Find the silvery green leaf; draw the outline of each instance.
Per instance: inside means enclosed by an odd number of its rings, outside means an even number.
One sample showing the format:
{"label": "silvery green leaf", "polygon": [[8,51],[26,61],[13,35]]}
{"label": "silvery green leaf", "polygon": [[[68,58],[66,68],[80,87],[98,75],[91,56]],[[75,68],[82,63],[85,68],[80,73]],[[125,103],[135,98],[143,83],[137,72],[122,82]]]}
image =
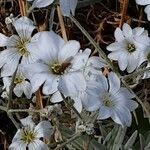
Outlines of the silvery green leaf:
{"label": "silvery green leaf", "polygon": [[138,134],[138,133],[137,129],[131,136],[124,146],[125,149],[128,149],[132,147],[135,142],[136,139]]}

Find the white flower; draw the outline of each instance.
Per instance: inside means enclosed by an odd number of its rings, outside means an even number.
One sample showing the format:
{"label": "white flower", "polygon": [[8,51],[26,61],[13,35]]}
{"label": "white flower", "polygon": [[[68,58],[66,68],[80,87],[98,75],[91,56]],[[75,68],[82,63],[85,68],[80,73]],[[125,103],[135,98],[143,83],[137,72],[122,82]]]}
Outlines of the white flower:
{"label": "white flower", "polygon": [[144,10],[147,15],[147,18],[150,22],[150,0],[136,0],[136,3],[140,5],[144,5],[142,6],[147,5],[145,8],[145,10]]}
{"label": "white flower", "polygon": [[131,124],[131,116],[130,111],[133,111],[139,105],[134,101],[130,99],[134,97],[132,95],[126,88],[120,87],[120,81],[116,74],[111,72],[112,73],[108,74],[108,82],[105,76],[100,75],[97,78],[97,82],[95,82],[91,81],[87,82],[87,88],[86,93],[83,99],[83,104],[85,108],[89,111],[94,111],[99,110],[99,114],[98,119],[106,119],[110,117],[117,123],[122,125],[123,126],[130,126]]}
{"label": "white flower", "polygon": [[30,2],[31,1],[33,1],[32,5],[32,9],[35,8],[42,8],[47,6],[53,3],[55,1],[53,0],[33,0],[35,1],[31,0],[26,0]]}
{"label": "white flower", "polygon": [[12,143],[9,147],[9,150],[26,150],[28,147],[28,150],[49,150],[48,146],[41,140],[39,139],[41,138],[45,139],[49,139],[52,134],[53,134],[53,130],[51,125],[50,122],[46,121],[43,121],[39,123],[39,124],[35,126],[34,121],[33,123],[32,118],[31,116],[27,116],[29,117],[20,120],[23,126],[21,130],[20,128],[15,135],[12,141]]}
{"label": "white flower", "polygon": [[[17,72],[14,82],[15,85],[13,91],[17,97],[21,97],[23,93],[24,93],[27,98],[30,99],[32,94],[32,89],[31,85],[27,80],[24,74],[23,70],[19,65]],[[9,89],[11,84],[12,77],[3,77],[3,81],[4,85],[3,89],[7,88],[6,89],[7,93],[9,93]]]}
{"label": "white flower", "polygon": [[60,0],[60,8],[62,12],[63,16],[65,16],[69,17],[71,13],[73,16],[75,14],[75,10],[77,5],[78,0]]}
{"label": "white flower", "polygon": [[80,91],[84,91],[86,88],[86,83],[84,77],[81,70],[78,68],[76,71],[73,67],[72,69],[73,63],[73,59],[78,52],[80,47],[80,43],[74,40],[71,40],[65,43],[65,41],[59,36],[53,32],[49,32],[42,32],[39,38],[39,47],[42,53],[40,53],[39,59],[40,59],[38,63],[31,64],[27,66],[28,71],[25,72],[30,72],[30,78],[29,76],[32,86],[32,88],[33,92],[37,91],[42,84],[43,84],[43,93],[47,95],[52,94],[51,101],[54,102],[59,102],[63,100],[61,96],[60,92],[64,94],[66,96],[76,97]]}
{"label": "white flower", "polygon": [[131,28],[128,24],[124,24],[123,27],[123,29],[117,28],[115,31],[115,36],[116,42],[113,43],[108,46],[107,45],[107,50],[112,51],[108,56],[109,58],[113,60],[117,60],[118,62],[119,67],[122,71],[126,69],[127,67],[127,71],[130,73],[136,69],[138,65],[140,58],[141,53],[143,53],[143,52],[148,44],[149,44],[150,40],[148,36],[146,31],[144,31],[144,29],[139,27],[132,29]]}
{"label": "white flower", "polygon": [[35,34],[31,39],[31,36],[32,32],[35,28],[32,21],[26,17],[22,17],[17,20],[13,22],[13,26],[14,26],[18,34],[15,34],[10,37],[6,37],[6,36],[0,33],[0,47],[6,47],[6,49],[0,52],[0,68],[2,68],[1,72],[1,76],[3,77],[12,75],[15,71],[20,60],[21,58],[21,64],[28,64],[33,62],[36,61],[38,52],[37,54],[38,47],[37,49],[36,44],[32,44],[37,40],[37,36]]}

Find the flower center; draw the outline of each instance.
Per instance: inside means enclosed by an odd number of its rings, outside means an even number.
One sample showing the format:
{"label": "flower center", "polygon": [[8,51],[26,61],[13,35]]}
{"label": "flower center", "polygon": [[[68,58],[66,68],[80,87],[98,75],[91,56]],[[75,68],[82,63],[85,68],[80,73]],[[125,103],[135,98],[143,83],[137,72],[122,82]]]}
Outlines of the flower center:
{"label": "flower center", "polygon": [[15,80],[14,81],[15,84],[18,84],[24,81],[25,80],[24,77],[20,76],[16,76]]}
{"label": "flower center", "polygon": [[23,56],[28,57],[30,53],[29,52],[26,47],[26,44],[30,42],[30,39],[24,38],[20,38],[16,43],[16,47],[19,53]]}
{"label": "flower center", "polygon": [[147,58],[150,63],[150,53],[148,53]]}
{"label": "flower center", "polygon": [[65,63],[61,64],[57,63],[54,63],[54,64],[50,66],[50,70],[54,73],[52,74],[60,75],[64,74],[65,70],[70,66],[70,63]]}
{"label": "flower center", "polygon": [[109,95],[107,94],[103,96],[102,99],[103,103],[106,107],[110,107],[114,106],[113,102],[111,100]]}
{"label": "flower center", "polygon": [[136,48],[134,44],[128,43],[127,48],[128,52],[131,53],[137,50],[136,49]]}
{"label": "flower center", "polygon": [[24,142],[29,144],[29,143],[33,142],[36,136],[36,134],[32,131],[25,129],[24,128],[21,140],[25,141]]}

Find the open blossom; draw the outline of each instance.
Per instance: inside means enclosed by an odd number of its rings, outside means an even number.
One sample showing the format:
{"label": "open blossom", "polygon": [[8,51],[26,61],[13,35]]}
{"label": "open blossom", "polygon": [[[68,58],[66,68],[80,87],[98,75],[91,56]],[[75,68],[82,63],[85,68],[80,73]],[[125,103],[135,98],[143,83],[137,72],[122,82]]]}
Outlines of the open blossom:
{"label": "open blossom", "polygon": [[47,139],[51,138],[50,137],[53,133],[53,129],[50,123],[51,122],[46,121],[42,121],[37,125],[35,125],[33,121],[31,116],[29,116],[25,118],[20,120],[23,126],[20,130],[19,128],[18,130],[14,137],[12,141],[12,143],[9,147],[9,150],[26,150],[28,147],[28,150],[49,150],[48,146],[40,139],[43,138],[43,140]]}
{"label": "open blossom", "polygon": [[[42,84],[43,84],[43,90],[42,88],[43,93],[47,95],[52,94],[51,101],[54,102],[59,102],[63,100],[61,96],[60,92],[64,94],[66,96],[76,97],[80,91],[84,91],[86,88],[86,83],[82,72],[78,67],[76,70],[71,66],[75,66],[73,64],[73,59],[78,52],[80,48],[80,45],[78,41],[72,40],[66,42],[59,36],[53,32],[46,32],[46,31],[42,33],[41,34],[39,38],[39,48],[41,52],[39,56],[39,61],[35,63],[31,64],[26,67],[29,70],[25,71],[30,73],[29,74],[33,92],[37,91]],[[83,62],[78,62],[81,63]]]}
{"label": "open blossom", "polygon": [[89,111],[94,111],[99,110],[99,114],[98,119],[106,119],[110,117],[117,123],[122,125],[123,126],[130,126],[132,121],[130,111],[134,111],[137,107],[138,105],[135,101],[131,100],[133,97],[131,93],[125,88],[124,87],[120,87],[120,81],[116,74],[111,72],[111,73],[108,74],[108,81],[105,76],[101,75],[102,76],[97,76],[97,78],[96,82],[90,81],[87,82],[87,89],[84,97],[83,98],[83,104],[85,108]]}
{"label": "open blossom", "polygon": [[108,46],[107,45],[107,50],[111,51],[111,52],[108,56],[110,59],[119,61],[118,62],[119,67],[122,71],[126,69],[128,70],[126,71],[130,73],[133,72],[138,66],[139,62],[141,53],[143,53],[143,52],[148,44],[149,44],[150,40],[147,34],[147,33],[143,28],[139,27],[132,29],[131,28],[128,24],[125,23],[122,28],[122,30],[119,28],[118,27],[115,31],[115,36],[116,42],[113,43]]}
{"label": "open blossom", "polygon": [[[13,91],[17,97],[21,97],[23,93],[24,93],[27,98],[30,99],[32,94],[32,88],[30,83],[25,76],[23,69],[19,66],[15,77],[14,83],[15,85]],[[2,88],[6,89],[6,92],[9,93],[9,89],[12,81],[12,77],[3,77],[3,79],[4,87]]]}
{"label": "open blossom", "polygon": [[150,0],[136,0],[136,3],[143,6],[148,5],[144,8],[146,9],[144,10],[147,15],[147,18],[150,22]]}
{"label": "open blossom", "polygon": [[8,37],[0,33],[0,47],[6,47],[6,49],[0,52],[0,61],[1,75],[2,77],[7,76],[11,76],[15,71],[19,62],[20,62],[21,59],[21,64],[28,64],[33,62],[36,61],[38,52],[37,54],[38,47],[37,49],[36,44],[34,44],[37,39],[37,37],[35,34],[32,38],[31,35],[32,33],[35,28],[35,26],[33,26],[33,22],[29,19],[26,17],[22,17],[13,22],[13,26],[14,26],[17,32],[17,34],[13,34],[12,36]]}

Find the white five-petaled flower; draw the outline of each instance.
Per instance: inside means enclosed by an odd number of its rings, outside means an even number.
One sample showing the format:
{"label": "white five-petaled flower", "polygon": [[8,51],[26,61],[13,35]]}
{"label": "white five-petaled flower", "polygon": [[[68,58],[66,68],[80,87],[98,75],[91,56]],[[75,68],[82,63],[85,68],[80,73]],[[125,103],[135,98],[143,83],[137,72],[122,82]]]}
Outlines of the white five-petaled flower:
{"label": "white five-petaled flower", "polygon": [[43,140],[49,139],[50,137],[53,133],[53,129],[50,123],[51,122],[46,121],[42,121],[37,125],[35,125],[33,121],[31,116],[29,116],[25,118],[20,120],[23,126],[22,128],[18,130],[14,137],[12,141],[12,143],[9,147],[9,150],[26,150],[28,147],[28,150],[49,150],[48,146],[41,140],[39,139],[43,138]]}
{"label": "white five-petaled flower", "polygon": [[125,88],[124,87],[120,87],[120,81],[116,74],[111,72],[111,73],[108,74],[108,81],[105,76],[101,75],[102,76],[97,76],[97,78],[96,82],[90,81],[87,82],[87,89],[84,97],[83,98],[83,104],[85,108],[89,111],[94,111],[99,110],[99,114],[98,119],[106,119],[110,117],[117,123],[122,125],[123,126],[130,126],[131,124],[131,116],[130,111],[132,111],[136,109],[138,105],[135,101],[131,100],[131,98],[133,98],[132,94]]}
{"label": "white five-petaled flower", "polygon": [[148,44],[149,44],[150,40],[148,36],[147,31],[144,31],[144,28],[139,27],[132,29],[131,28],[128,24],[125,23],[122,28],[122,30],[119,28],[118,27],[115,31],[115,36],[116,42],[113,43],[108,46],[107,45],[107,50],[111,51],[111,52],[108,56],[109,58],[113,60],[117,60],[118,62],[119,67],[122,71],[126,69],[127,67],[127,71],[130,73],[134,71],[138,66],[140,58],[141,53],[143,53],[143,52]]}
{"label": "white five-petaled flower", "polygon": [[17,32],[17,34],[13,34],[12,36],[8,37],[0,33],[0,47],[6,47],[6,49],[0,52],[0,61],[1,75],[2,77],[7,76],[11,76],[15,71],[20,60],[21,58],[21,64],[28,64],[36,61],[38,52],[37,54],[38,49],[36,45],[37,44],[34,44],[37,39],[36,33],[32,38],[31,35],[32,33],[35,28],[35,26],[33,26],[33,22],[29,19],[26,17],[22,17],[13,22],[13,26],[14,26]]}
{"label": "white five-petaled flower", "polygon": [[[15,77],[14,83],[15,85],[13,91],[17,97],[21,97],[23,93],[24,93],[27,98],[30,99],[32,95],[32,88],[30,83],[25,76],[25,74],[23,68],[19,66]],[[9,93],[9,89],[12,81],[12,77],[3,77],[3,79],[4,87],[2,88],[6,89],[6,92]]]}
{"label": "white five-petaled flower", "polygon": [[136,3],[143,6],[148,5],[144,8],[146,9],[144,10],[147,15],[147,18],[150,22],[150,0],[136,0]]}
{"label": "white five-petaled flower", "polygon": [[78,41],[72,40],[66,42],[59,36],[52,31],[50,32],[46,32],[46,31],[41,33],[39,37],[39,48],[41,52],[39,56],[39,61],[36,63],[34,63],[26,66],[27,70],[26,72],[29,72],[29,78],[31,82],[33,92],[37,91],[39,87],[43,84],[43,90],[42,88],[43,93],[47,95],[52,94],[51,101],[54,102],[59,102],[63,100],[61,96],[60,92],[64,94],[65,96],[69,96],[73,98],[77,96],[78,95],[80,91],[84,91],[86,88],[86,84],[83,73],[79,66],[83,67],[82,66],[83,61],[77,63],[79,63],[77,68],[75,68],[73,59],[78,52],[80,48],[80,45]]}

